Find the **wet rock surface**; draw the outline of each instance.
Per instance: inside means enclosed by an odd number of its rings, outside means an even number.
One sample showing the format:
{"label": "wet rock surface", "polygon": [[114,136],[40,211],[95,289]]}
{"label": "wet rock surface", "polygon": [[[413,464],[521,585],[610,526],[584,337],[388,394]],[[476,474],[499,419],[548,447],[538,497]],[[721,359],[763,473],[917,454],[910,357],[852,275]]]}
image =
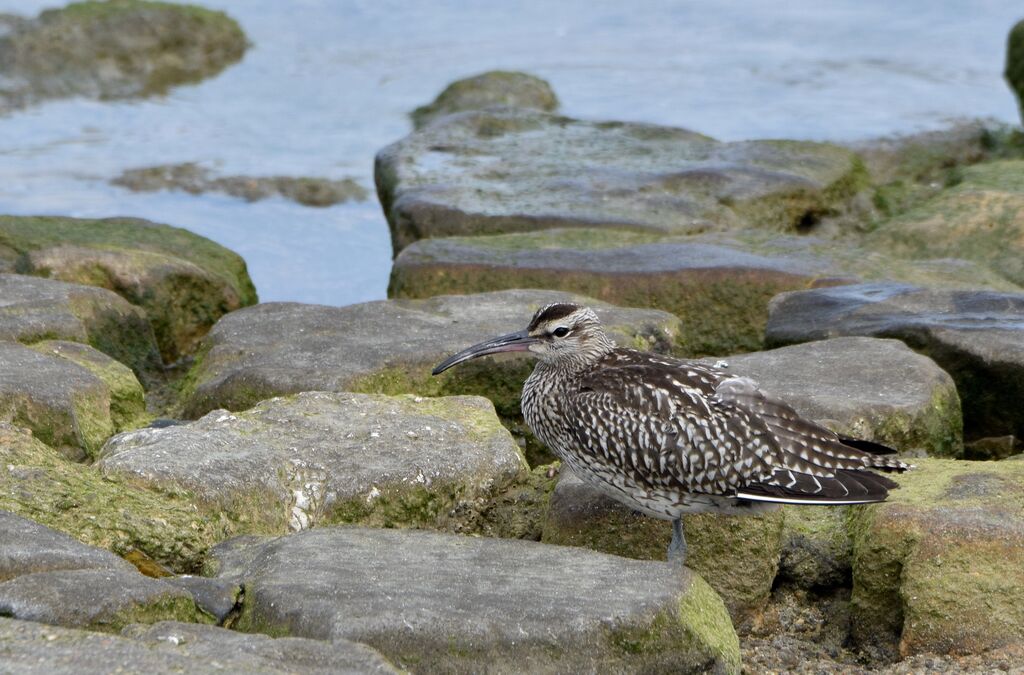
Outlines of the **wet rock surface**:
{"label": "wet rock surface", "polygon": [[319,528],[272,541],[245,539],[217,547],[219,576],[246,584],[246,598],[237,628],[252,631],[274,631],[325,640],[350,639],[365,642],[402,667],[453,672],[603,670],[739,671],[738,644],[724,607],[710,588],[692,572],[660,563],[628,560],[568,547],[556,547],[529,542],[460,537],[413,531]]}
{"label": "wet rock surface", "polygon": [[334,522],[370,522],[386,526],[436,523],[455,507],[486,498],[520,477],[527,470],[518,447],[499,421],[489,401],[473,397],[428,398],[339,393],[313,392],[266,401],[241,414],[215,410],[196,422],[159,429],[143,429],[114,437],[104,447],[98,467],[104,474],[162,490],[187,490],[198,500],[240,523],[259,523],[262,530],[286,532]]}
{"label": "wet rock surface", "polygon": [[9,22],[7,31],[0,34],[0,67],[7,81],[0,99],[0,111],[23,107],[46,99],[80,96],[102,99],[131,98],[164,93],[173,86],[200,81],[240,59],[247,45],[245,36],[238,24],[223,13],[197,7],[139,0],[118,0],[114,2],[85,1],[42,12],[36,19]]}
{"label": "wet rock surface", "polygon": [[863,179],[863,168],[852,153],[833,145],[790,141],[752,141],[726,144],[688,130],[620,122],[585,122],[536,112],[512,109],[451,115],[378,152],[375,169],[378,193],[388,219],[396,252],[420,238],[488,234],[562,227],[610,227],[679,234],[743,226],[795,230],[850,196]]}
{"label": "wet rock surface", "polygon": [[208,192],[221,192],[252,202],[278,195],[306,206],[324,207],[352,200],[363,201],[367,196],[367,191],[352,179],[334,180],[310,177],[266,176],[236,176],[214,177],[208,169],[194,163],[184,163],[126,170],[110,183],[136,191],[180,190],[193,194]]}
{"label": "wet rock surface", "polygon": [[768,343],[784,344],[814,340],[843,335],[857,335],[897,338],[931,358],[954,378],[962,401],[965,433],[970,438],[1011,434],[1020,437],[1024,431],[1024,417],[1018,404],[1024,393],[1024,294],[929,289],[896,284],[865,284],[782,294],[772,301],[766,333]]}
{"label": "wet rock surface", "polygon": [[140,219],[116,218],[95,220],[58,217],[0,216],[0,259],[6,259],[13,271],[109,289],[145,311],[152,324],[164,361],[172,362],[193,350],[199,340],[221,315],[256,302],[256,293],[243,260],[235,253],[205,238],[182,229]]}
{"label": "wet rock surface", "polygon": [[215,627],[171,621],[164,621],[148,626],[134,624],[125,628],[121,636],[58,627],[0,617],[0,644],[3,644],[5,664],[18,673],[45,675],[53,673],[105,674],[115,670],[154,672],[222,673],[226,670],[250,673],[305,673],[326,675],[336,673],[392,673],[397,672],[383,657],[365,645],[340,641],[330,643],[299,638],[272,638],[262,635],[246,635]]}
{"label": "wet rock surface", "polygon": [[144,312],[110,291],[53,280],[36,278],[15,274],[0,274],[0,339],[29,344],[49,339],[86,343],[131,368],[137,374],[153,372],[161,361],[153,331]]}
{"label": "wet rock surface", "polygon": [[410,114],[416,129],[428,125],[438,118],[457,112],[502,107],[522,108],[551,112],[558,108],[558,100],[549,83],[538,77],[522,72],[494,70],[455,81],[443,90],[431,104],[419,107]]}

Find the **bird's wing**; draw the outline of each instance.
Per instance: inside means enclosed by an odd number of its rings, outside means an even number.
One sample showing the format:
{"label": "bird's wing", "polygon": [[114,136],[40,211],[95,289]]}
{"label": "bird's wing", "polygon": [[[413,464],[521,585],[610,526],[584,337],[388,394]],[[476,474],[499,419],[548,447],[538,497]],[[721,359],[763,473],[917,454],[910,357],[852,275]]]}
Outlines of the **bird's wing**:
{"label": "bird's wing", "polygon": [[655,489],[737,496],[754,500],[811,503],[858,503],[881,500],[895,483],[878,475],[857,471],[868,467],[867,453],[843,445],[832,432],[799,417],[791,408],[764,396],[749,379],[733,378],[722,380],[713,394],[708,395],[705,382],[695,382],[687,368],[637,364],[602,368],[582,379],[577,390],[565,396],[565,417],[578,443],[598,461],[608,464],[637,483]]}

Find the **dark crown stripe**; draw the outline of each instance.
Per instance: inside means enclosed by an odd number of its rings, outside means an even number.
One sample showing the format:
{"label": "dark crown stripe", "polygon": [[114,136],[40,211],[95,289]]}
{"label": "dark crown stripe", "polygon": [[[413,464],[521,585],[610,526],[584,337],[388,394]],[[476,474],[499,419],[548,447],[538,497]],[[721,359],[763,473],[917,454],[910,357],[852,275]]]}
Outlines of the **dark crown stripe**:
{"label": "dark crown stripe", "polygon": [[565,317],[580,309],[580,306],[572,303],[552,303],[542,308],[535,314],[528,327],[528,331],[533,331],[542,323],[557,320]]}

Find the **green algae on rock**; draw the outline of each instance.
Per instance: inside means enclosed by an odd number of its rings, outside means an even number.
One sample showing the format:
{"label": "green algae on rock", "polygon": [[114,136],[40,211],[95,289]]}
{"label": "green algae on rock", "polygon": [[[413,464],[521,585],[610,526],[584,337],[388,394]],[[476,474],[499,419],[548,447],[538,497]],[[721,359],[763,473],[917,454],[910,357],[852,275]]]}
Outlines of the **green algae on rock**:
{"label": "green algae on rock", "polygon": [[452,113],[496,107],[524,108],[552,112],[558,108],[558,100],[549,83],[538,77],[523,72],[494,70],[458,80],[447,86],[431,104],[416,108],[410,115],[417,129],[427,125],[436,119]]}
{"label": "green algae on rock", "polygon": [[90,0],[43,12],[36,19],[15,24],[14,29],[0,38],[0,61],[10,82],[0,100],[0,108],[20,107],[48,99],[72,96],[87,96],[102,99],[131,98],[165,93],[173,86],[197,82],[219,72],[242,57],[247,45],[245,36],[238,24],[224,13],[195,6],[145,0],[113,0],[103,2]]}
{"label": "green algae on rock", "polygon": [[170,363],[192,351],[209,328],[223,314],[256,302],[256,293],[243,260],[235,253],[207,239],[186,230],[139,219],[117,218],[95,220],[60,217],[0,216],[0,254],[17,272],[110,289],[145,310],[152,324],[164,359]]}

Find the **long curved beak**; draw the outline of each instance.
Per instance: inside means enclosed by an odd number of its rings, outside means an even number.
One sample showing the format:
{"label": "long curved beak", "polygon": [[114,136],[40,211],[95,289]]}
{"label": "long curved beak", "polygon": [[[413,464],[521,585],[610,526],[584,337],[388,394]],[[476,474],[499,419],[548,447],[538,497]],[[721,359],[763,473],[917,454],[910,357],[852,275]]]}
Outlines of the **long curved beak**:
{"label": "long curved beak", "polygon": [[527,351],[531,345],[537,343],[538,339],[530,336],[526,330],[516,332],[494,338],[472,346],[448,358],[433,369],[432,375],[437,375],[450,368],[462,362],[482,356],[504,352]]}

